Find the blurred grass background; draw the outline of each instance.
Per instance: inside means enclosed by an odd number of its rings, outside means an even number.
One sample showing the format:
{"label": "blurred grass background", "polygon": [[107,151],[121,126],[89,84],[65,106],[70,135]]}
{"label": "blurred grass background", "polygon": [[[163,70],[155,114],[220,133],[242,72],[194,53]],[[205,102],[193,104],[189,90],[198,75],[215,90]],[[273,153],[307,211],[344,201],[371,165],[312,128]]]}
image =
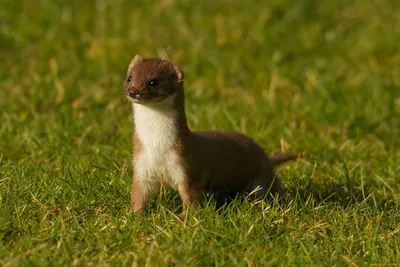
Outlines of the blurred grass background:
{"label": "blurred grass background", "polygon": [[[393,0],[342,0],[338,1],[294,0],[247,1],[229,0],[196,2],[188,0],[93,1],[1,0],[0,8],[0,264],[17,265],[129,265],[133,264],[228,265],[273,265],[306,264],[318,265],[384,263],[399,263],[400,131],[400,2]],[[278,170],[283,183],[296,198],[289,207],[281,207],[276,203],[235,203],[221,214],[214,211],[211,204],[184,219],[177,217],[180,203],[175,193],[157,197],[145,219],[129,215],[129,199],[132,121],[131,108],[123,93],[122,86],[128,64],[135,54],[176,60],[185,72],[188,121],[193,129],[230,129],[249,134],[271,154],[282,149],[305,154],[302,159]]]}

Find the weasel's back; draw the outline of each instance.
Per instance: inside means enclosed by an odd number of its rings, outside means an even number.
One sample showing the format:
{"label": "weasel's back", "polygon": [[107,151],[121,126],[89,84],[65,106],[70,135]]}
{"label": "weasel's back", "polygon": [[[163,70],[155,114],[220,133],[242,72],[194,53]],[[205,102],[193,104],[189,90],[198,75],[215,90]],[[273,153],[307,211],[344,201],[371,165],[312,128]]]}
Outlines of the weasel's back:
{"label": "weasel's back", "polygon": [[210,169],[209,175],[211,175],[212,179],[215,183],[228,184],[245,184],[252,177],[257,177],[257,171],[261,166],[268,163],[268,157],[262,148],[250,138],[242,134],[229,131],[200,131],[193,133],[193,154],[199,164],[205,168]]}

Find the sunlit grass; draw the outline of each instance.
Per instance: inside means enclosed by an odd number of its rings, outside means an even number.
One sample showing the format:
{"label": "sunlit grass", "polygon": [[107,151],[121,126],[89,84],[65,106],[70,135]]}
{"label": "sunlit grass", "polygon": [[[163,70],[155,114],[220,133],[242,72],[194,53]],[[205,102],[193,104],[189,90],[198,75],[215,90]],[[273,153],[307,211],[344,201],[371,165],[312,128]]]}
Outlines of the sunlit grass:
{"label": "sunlit grass", "polygon": [[[351,265],[388,265],[400,262],[400,49],[400,5],[395,1],[350,0],[332,1],[290,0],[196,2],[187,0],[135,1],[18,1],[4,0],[0,13],[0,265],[12,266],[75,265],[187,265],[192,266]],[[185,70],[186,108],[190,127],[194,129],[230,129],[249,134],[270,153],[286,150],[304,154],[300,160],[281,167],[278,172],[284,185],[293,197],[291,203],[238,201],[216,212],[213,200],[205,199],[202,208],[185,215],[181,213],[181,203],[176,193],[167,191],[152,201],[146,215],[141,217],[129,214],[132,118],[130,105],[124,96],[122,86],[128,64],[135,54],[173,59]]]}

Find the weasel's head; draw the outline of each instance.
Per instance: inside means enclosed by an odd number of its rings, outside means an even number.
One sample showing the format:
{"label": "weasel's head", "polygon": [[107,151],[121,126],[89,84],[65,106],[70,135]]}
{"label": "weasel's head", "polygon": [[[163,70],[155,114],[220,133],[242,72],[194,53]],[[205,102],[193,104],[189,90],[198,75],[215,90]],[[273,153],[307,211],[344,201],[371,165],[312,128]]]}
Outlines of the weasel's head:
{"label": "weasel's head", "polygon": [[167,98],[183,90],[183,71],[179,68],[175,62],[161,59],[145,59],[138,55],[136,55],[132,60],[128,68],[127,75],[124,85],[125,91],[127,96],[132,102],[140,104],[145,104],[163,101]]}

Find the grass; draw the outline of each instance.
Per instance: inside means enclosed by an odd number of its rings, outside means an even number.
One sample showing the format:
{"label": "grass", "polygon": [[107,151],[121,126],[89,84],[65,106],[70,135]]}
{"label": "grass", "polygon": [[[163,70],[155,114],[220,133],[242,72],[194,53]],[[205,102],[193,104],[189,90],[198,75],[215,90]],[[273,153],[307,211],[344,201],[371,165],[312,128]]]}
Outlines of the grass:
{"label": "grass", "polygon": [[[185,0],[135,1],[51,1],[3,0],[0,14],[0,266],[94,266],[151,266],[168,265],[207,266],[273,266],[306,265],[395,266],[400,260],[400,7],[399,1],[346,0],[194,1]],[[129,193],[131,174],[131,144],[132,124],[131,109],[123,94],[122,85],[129,62],[135,54],[175,59],[186,73],[187,111],[190,126],[195,129],[233,129],[250,135],[270,153],[286,150],[305,154],[301,160],[281,167],[278,171],[284,185],[294,198],[293,202],[284,205],[274,202],[236,202],[216,212],[212,200],[206,199],[201,208],[185,216],[181,214],[181,203],[176,193],[167,191],[153,200],[145,217],[129,214]]]}

